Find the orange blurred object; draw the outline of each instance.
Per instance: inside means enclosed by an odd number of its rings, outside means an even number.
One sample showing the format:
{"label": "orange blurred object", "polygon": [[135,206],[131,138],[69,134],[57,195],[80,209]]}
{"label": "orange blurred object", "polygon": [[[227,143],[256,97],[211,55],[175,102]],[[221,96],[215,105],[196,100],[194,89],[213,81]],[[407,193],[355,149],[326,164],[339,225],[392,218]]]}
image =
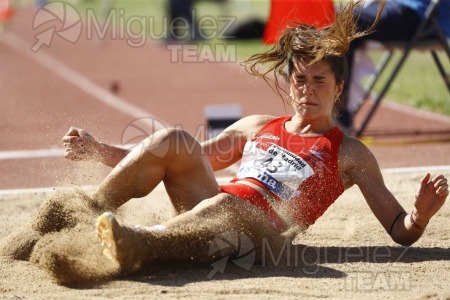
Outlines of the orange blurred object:
{"label": "orange blurred object", "polygon": [[14,11],[11,5],[9,0],[0,0],[0,21],[7,21],[11,18],[14,13]]}
{"label": "orange blurred object", "polygon": [[275,44],[281,32],[289,22],[297,22],[309,24],[319,28],[333,22],[335,10],[334,4],[332,0],[272,0],[271,2],[270,15],[265,28],[263,39],[266,44]]}

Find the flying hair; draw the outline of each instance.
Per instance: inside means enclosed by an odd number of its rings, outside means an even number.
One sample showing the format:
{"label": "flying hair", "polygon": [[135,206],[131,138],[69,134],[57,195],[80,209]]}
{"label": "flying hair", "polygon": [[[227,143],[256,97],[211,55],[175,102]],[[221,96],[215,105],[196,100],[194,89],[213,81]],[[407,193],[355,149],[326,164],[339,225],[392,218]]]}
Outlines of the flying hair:
{"label": "flying hair", "polygon": [[[379,7],[376,18],[370,27],[364,30],[359,31],[356,24],[361,10],[361,5],[362,0],[350,1],[345,5],[340,4],[340,9],[336,10],[334,22],[324,27],[318,28],[312,25],[295,22],[289,23],[282,33],[277,42],[272,48],[265,52],[255,54],[241,63],[249,74],[263,78],[278,95],[283,98],[282,92],[287,95],[287,92],[280,86],[280,76],[287,81],[295,61],[299,60],[308,62],[311,64],[323,60],[327,60],[332,64],[336,62],[343,65],[345,64],[344,56],[347,52],[352,41],[373,32],[382,12],[385,0],[381,1]],[[347,67],[334,70],[337,82],[346,81]]]}

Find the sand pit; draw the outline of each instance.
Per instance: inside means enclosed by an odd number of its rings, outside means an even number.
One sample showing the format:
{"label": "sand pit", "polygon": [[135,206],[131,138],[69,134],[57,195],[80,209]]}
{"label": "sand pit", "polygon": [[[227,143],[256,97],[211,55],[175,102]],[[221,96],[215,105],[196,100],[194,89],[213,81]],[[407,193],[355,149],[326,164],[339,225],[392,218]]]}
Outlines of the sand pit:
{"label": "sand pit", "polygon": [[[421,240],[410,248],[401,247],[393,243],[368,208],[357,188],[351,188],[326,213],[320,220],[296,241],[304,245],[298,253],[290,253],[292,265],[276,261],[279,253],[271,253],[268,245],[265,259],[279,266],[252,265],[252,248],[238,259],[229,259],[221,265],[204,265],[196,267],[176,264],[156,267],[143,275],[136,275],[89,284],[66,286],[58,284],[52,276],[32,262],[0,257],[0,290],[2,298],[15,299],[25,298],[54,299],[68,298],[75,299],[111,299],[191,298],[200,299],[222,298],[269,299],[327,298],[340,299],[450,299],[450,205],[446,204],[430,224]],[[31,219],[41,203],[54,193],[35,193],[18,195],[0,196],[0,243],[4,244],[11,238],[9,234],[28,224],[32,226]],[[167,197],[160,185],[148,198],[134,199],[123,207],[121,214],[125,222],[136,222],[145,225],[155,224],[169,217]],[[79,234],[73,231],[67,235],[62,231],[57,233],[67,240],[67,251],[78,257],[77,264],[89,264],[93,269],[114,272],[114,267],[100,256],[95,262],[83,261],[85,255],[98,255],[101,251],[92,233],[90,238],[91,246],[88,251],[79,252]],[[408,210],[411,206],[415,189],[422,174],[384,174],[386,184]],[[78,230],[89,230],[89,225],[85,228],[80,225]],[[45,259],[45,253],[40,252],[40,259]],[[89,218],[85,216],[82,223]]]}

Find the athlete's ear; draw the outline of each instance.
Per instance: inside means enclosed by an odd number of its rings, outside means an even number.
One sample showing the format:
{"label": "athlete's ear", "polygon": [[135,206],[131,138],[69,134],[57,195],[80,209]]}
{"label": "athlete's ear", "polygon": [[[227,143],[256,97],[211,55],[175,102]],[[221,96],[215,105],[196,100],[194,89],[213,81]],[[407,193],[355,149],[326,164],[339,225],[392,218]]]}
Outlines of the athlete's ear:
{"label": "athlete's ear", "polygon": [[346,82],[342,81],[341,82],[341,83],[336,85],[336,92],[335,99],[339,98],[342,93],[344,88],[344,83]]}

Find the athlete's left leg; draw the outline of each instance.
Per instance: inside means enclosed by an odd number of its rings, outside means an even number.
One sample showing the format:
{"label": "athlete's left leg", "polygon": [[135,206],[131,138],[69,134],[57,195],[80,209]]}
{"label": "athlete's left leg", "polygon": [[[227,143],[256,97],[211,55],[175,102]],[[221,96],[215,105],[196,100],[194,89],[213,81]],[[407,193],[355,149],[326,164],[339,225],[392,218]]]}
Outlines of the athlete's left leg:
{"label": "athlete's left leg", "polygon": [[221,256],[230,255],[238,251],[239,247],[226,249],[221,252],[210,255],[209,250],[212,242],[216,236],[230,233],[235,235],[244,234],[250,239],[256,251],[264,243],[272,243],[270,247],[276,247],[280,239],[280,231],[276,229],[264,213],[258,208],[245,201],[225,193],[221,194],[203,201],[190,211],[179,215],[156,228],[133,228],[121,225],[111,213],[105,213],[98,218],[97,227],[97,234],[104,247],[104,254],[110,259],[118,262],[123,272],[133,272],[149,263],[160,261],[195,260],[206,262],[214,260]]}

